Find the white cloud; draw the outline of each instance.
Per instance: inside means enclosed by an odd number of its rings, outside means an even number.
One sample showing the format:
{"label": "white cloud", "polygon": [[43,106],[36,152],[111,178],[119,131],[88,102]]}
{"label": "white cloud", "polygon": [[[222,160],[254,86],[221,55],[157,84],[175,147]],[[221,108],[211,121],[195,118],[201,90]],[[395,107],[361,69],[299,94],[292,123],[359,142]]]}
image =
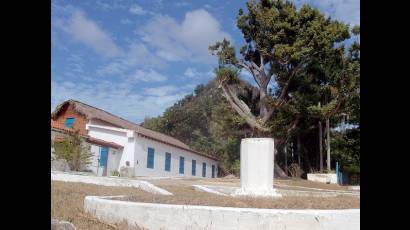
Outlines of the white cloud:
{"label": "white cloud", "polygon": [[120,58],[109,63],[97,69],[97,74],[101,76],[108,75],[124,75],[128,71],[136,67],[140,68],[149,69],[151,68],[162,69],[168,65],[148,49],[144,44],[138,42],[134,42],[129,45],[127,53]]}
{"label": "white cloud", "polygon": [[106,57],[113,57],[120,56],[121,52],[120,48],[116,45],[110,35],[101,28],[93,21],[87,18],[85,14],[81,10],[75,9],[68,20],[61,20],[56,22],[56,26],[72,36],[76,40],[90,47],[97,53]]}
{"label": "white cloud", "polygon": [[212,71],[204,72],[200,72],[198,71],[194,68],[189,67],[185,70],[184,75],[185,76],[189,78],[199,78],[203,77],[207,78],[211,78],[215,75],[214,74]]}
{"label": "white cloud", "polygon": [[166,76],[161,74],[154,70],[150,69],[149,71],[139,70],[136,71],[135,74],[130,77],[130,80],[132,81],[139,82],[137,81],[146,82],[163,82],[167,80],[167,78]]}
{"label": "white cloud", "polygon": [[84,61],[81,55],[73,54],[71,54],[67,59],[69,70],[70,68],[70,72],[80,73],[80,74],[84,73]]}
{"label": "white cloud", "polygon": [[122,0],[102,0],[97,0],[93,5],[97,6],[98,8],[103,10],[105,11],[109,11],[119,9],[124,9],[126,6],[125,2]]}
{"label": "white cloud", "polygon": [[161,15],[155,15],[148,24],[137,30],[137,34],[142,36],[143,41],[156,49],[156,54],[161,57],[169,61],[182,61],[186,60],[196,62],[204,62],[209,63],[216,60],[210,54],[208,50],[208,46],[224,38],[232,40],[229,34],[221,30],[221,27],[218,21],[204,9],[191,11],[186,13],[183,21],[179,23],[172,17]]}
{"label": "white cloud", "polygon": [[165,96],[171,94],[172,94],[178,91],[178,88],[174,86],[170,85],[166,85],[166,86],[153,87],[149,88],[145,88],[144,90],[145,94],[155,96]]}
{"label": "white cloud", "polygon": [[180,7],[186,7],[191,5],[191,3],[189,2],[179,2],[175,3],[175,6]]}
{"label": "white cloud", "polygon": [[96,83],[86,84],[82,83],[64,82],[60,82],[52,81],[52,94],[51,109],[53,110],[56,105],[68,99],[75,99],[96,107],[103,109],[126,119],[138,123],[143,121],[144,117],[154,117],[159,115],[168,107],[172,105],[177,101],[190,92],[178,90],[174,92],[171,87],[168,89],[167,93],[155,93],[155,89],[147,90],[152,94],[137,93],[131,90],[131,86],[127,84],[115,83],[104,81]]}
{"label": "white cloud", "polygon": [[137,15],[143,15],[147,14],[147,11],[146,11],[140,6],[136,4],[135,4],[131,5],[131,6],[129,10],[130,13]]}
{"label": "white cloud", "polygon": [[195,77],[195,75],[196,75],[194,71],[195,71],[195,70],[191,68],[187,68],[185,72],[184,71],[184,75],[191,78]]}
{"label": "white cloud", "polygon": [[132,24],[133,23],[130,19],[126,18],[124,18],[120,20],[120,23],[124,25]]}
{"label": "white cloud", "polygon": [[295,2],[300,5],[306,3],[312,6],[317,7],[327,16],[331,16],[331,18],[343,21],[343,22],[348,23],[352,26],[355,25],[360,24],[360,0],[321,0],[317,1],[311,0],[296,0]]}

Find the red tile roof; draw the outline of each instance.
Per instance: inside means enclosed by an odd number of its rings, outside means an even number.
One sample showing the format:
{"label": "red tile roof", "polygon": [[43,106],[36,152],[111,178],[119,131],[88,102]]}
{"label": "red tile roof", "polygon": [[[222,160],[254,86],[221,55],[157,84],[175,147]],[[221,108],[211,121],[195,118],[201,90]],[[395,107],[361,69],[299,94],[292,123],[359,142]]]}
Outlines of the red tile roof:
{"label": "red tile roof", "polygon": [[55,118],[65,105],[69,104],[73,104],[75,110],[81,114],[85,115],[89,119],[98,119],[112,124],[122,128],[133,130],[139,134],[145,137],[176,147],[180,148],[214,160],[219,160],[215,155],[206,153],[199,152],[192,149],[187,145],[173,137],[164,134],[148,129],[129,121],[103,110],[75,100],[67,100],[56,107],[55,111],[52,112],[51,117]]}
{"label": "red tile roof", "polygon": [[123,146],[113,142],[109,142],[99,139],[91,137],[89,137],[87,138],[87,142],[88,142],[104,146],[111,147],[117,149],[123,148]]}

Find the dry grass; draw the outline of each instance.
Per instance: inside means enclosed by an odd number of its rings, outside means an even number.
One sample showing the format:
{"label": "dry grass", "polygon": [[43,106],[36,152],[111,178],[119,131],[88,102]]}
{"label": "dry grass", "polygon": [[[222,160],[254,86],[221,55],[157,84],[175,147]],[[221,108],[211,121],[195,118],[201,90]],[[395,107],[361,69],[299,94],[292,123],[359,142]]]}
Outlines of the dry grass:
{"label": "dry grass", "polygon": [[276,184],[283,185],[296,186],[300,186],[304,187],[320,189],[339,190],[348,190],[348,186],[343,186],[336,184],[328,184],[317,182],[310,181],[302,179],[275,179],[274,182]]}
{"label": "dry grass", "polygon": [[141,190],[133,188],[115,187],[110,187],[79,183],[71,183],[52,181],[51,184],[51,217],[55,219],[64,220],[68,221],[74,224],[78,230],[109,230],[118,229],[123,230],[140,229],[138,228],[130,228],[124,223],[116,225],[110,225],[102,222],[91,216],[84,213],[83,208],[83,204],[85,196],[90,195],[96,195],[100,196],[109,195],[127,195],[148,194]]}
{"label": "dry grass", "polygon": [[118,198],[121,200],[126,200],[138,202],[159,203],[174,204],[195,205],[216,206],[229,207],[252,208],[303,209],[335,209],[360,208],[360,199],[357,197],[347,196],[343,195],[335,197],[294,197],[272,198],[237,197],[237,198],[221,196],[194,190],[194,188],[190,186],[180,185],[163,185],[161,187],[173,193],[175,196],[166,196],[156,195],[148,193],[135,195],[125,198]]}
{"label": "dry grass", "polygon": [[[88,215],[83,212],[83,204],[85,196],[89,195],[106,196],[124,195],[129,197],[126,200],[138,202],[175,204],[216,206],[250,208],[248,207],[259,208],[300,209],[337,209],[360,208],[360,198],[351,196],[323,197],[286,197],[273,199],[271,198],[255,198],[245,197],[237,198],[220,196],[194,190],[191,184],[212,184],[239,185],[235,180],[226,181],[218,179],[219,180],[156,180],[151,182],[173,193],[174,196],[155,195],[135,188],[117,187],[111,187],[80,183],[69,183],[52,181],[51,186],[52,191],[51,202],[51,214],[52,218],[71,222],[80,230],[86,230],[137,229],[139,228],[130,228],[124,223],[113,225],[106,224]],[[337,189],[336,185],[330,185],[300,180],[275,180],[275,183],[299,186],[330,189]]]}
{"label": "dry grass", "polygon": [[[219,178],[210,179],[198,178],[171,179],[153,179],[145,178],[142,180],[146,180],[158,186],[165,186],[174,184],[189,185],[197,184],[200,185],[212,185],[231,186],[240,187],[240,179],[236,178],[231,179]],[[317,182],[310,181],[302,179],[294,178],[289,179],[274,179],[274,184],[292,186],[301,186],[301,187],[318,189],[339,190],[344,191],[348,190],[348,186],[343,186],[336,184],[328,184]],[[297,190],[307,190],[305,189],[297,188]]]}

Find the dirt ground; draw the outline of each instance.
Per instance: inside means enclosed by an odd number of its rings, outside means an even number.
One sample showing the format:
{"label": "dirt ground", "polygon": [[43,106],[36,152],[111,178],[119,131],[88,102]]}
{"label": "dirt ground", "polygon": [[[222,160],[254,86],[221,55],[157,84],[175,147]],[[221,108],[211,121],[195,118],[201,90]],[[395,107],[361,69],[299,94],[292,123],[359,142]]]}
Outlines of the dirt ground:
{"label": "dirt ground", "polygon": [[[337,209],[360,208],[360,196],[354,196],[342,195],[334,197],[285,197],[273,199],[274,198],[255,198],[245,197],[237,198],[221,196],[194,190],[192,184],[233,186],[238,187],[241,185],[239,179],[227,179],[220,178],[216,179],[151,179],[147,180],[155,185],[172,192],[174,196],[155,195],[136,188],[116,187],[111,187],[80,183],[72,183],[51,181],[51,217],[55,219],[64,220],[71,222],[80,230],[84,230],[133,229],[137,228],[130,228],[124,223],[117,225],[112,225],[106,224],[88,215],[83,212],[83,204],[85,196],[89,195],[104,196],[108,195],[112,196],[119,195],[123,195],[127,196],[126,200],[138,202],[175,204],[198,205],[233,207],[242,207],[292,209]],[[308,188],[338,190],[348,190],[345,186],[317,183],[304,180],[275,180],[274,183],[277,187],[284,186],[301,186]],[[299,188],[287,187],[292,189],[305,190]]]}
{"label": "dirt ground", "polygon": [[96,195],[100,196],[107,195],[132,195],[143,194],[147,192],[134,188],[114,187],[101,186],[81,183],[72,183],[53,181],[51,183],[51,218],[55,219],[68,221],[74,224],[78,230],[108,230],[117,229],[124,230],[139,229],[137,228],[130,228],[124,223],[117,225],[108,225],[84,213],[83,206],[85,196],[90,195]]}
{"label": "dirt ground", "polygon": [[[164,179],[140,178],[160,187],[162,186],[173,185],[177,184],[180,185],[186,185],[188,186],[196,184],[199,185],[216,185],[223,186],[240,187],[240,179],[237,178],[233,179],[217,178],[211,179],[193,178],[179,179],[181,178]],[[337,190],[343,192],[349,191],[347,186],[343,186],[336,184],[324,184],[324,183],[308,181],[303,179],[274,179],[274,188],[280,188],[294,190],[303,190],[301,191],[322,189],[329,190]]]}
{"label": "dirt ground", "polygon": [[[271,198],[231,197],[221,196],[195,190],[191,185],[194,184],[200,184],[232,186],[240,186],[240,183],[234,179],[215,179],[211,180],[203,179],[186,179],[182,180],[174,179],[157,179],[149,181],[157,186],[167,190],[175,195],[173,196],[164,196],[147,193],[143,195],[133,196],[120,199],[138,202],[148,202],[174,204],[196,205],[215,206],[231,207],[250,208],[267,208],[290,209],[337,209],[360,208],[360,198],[352,196],[344,195],[333,197],[293,197]],[[337,187],[325,184],[317,186],[313,183],[309,186],[316,188],[336,189]],[[300,182],[285,181],[287,182],[278,182],[282,184],[297,184],[297,186],[306,185]]]}

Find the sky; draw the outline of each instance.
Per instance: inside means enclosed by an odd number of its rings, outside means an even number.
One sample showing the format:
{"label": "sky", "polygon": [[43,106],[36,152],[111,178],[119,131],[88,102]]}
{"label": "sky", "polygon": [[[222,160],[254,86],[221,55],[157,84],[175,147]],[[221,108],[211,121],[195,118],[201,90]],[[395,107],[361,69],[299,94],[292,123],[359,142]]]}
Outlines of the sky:
{"label": "sky", "polygon": [[[188,94],[192,93],[197,84],[205,84],[214,77],[213,70],[217,64],[217,59],[209,53],[208,46],[225,38],[229,39],[233,44],[239,46],[243,44],[244,40],[236,26],[236,18],[239,8],[245,8],[245,1],[233,0],[197,0],[193,1],[183,0],[98,0],[92,1],[70,0],[52,0],[51,16],[51,110],[55,109],[56,105],[68,99],[75,99],[115,114],[133,122],[140,123],[147,117],[155,117],[162,114],[164,110]],[[360,24],[360,0],[294,0],[297,6],[307,3],[320,9],[325,15],[352,25]],[[242,76],[251,80],[249,73]]]}

